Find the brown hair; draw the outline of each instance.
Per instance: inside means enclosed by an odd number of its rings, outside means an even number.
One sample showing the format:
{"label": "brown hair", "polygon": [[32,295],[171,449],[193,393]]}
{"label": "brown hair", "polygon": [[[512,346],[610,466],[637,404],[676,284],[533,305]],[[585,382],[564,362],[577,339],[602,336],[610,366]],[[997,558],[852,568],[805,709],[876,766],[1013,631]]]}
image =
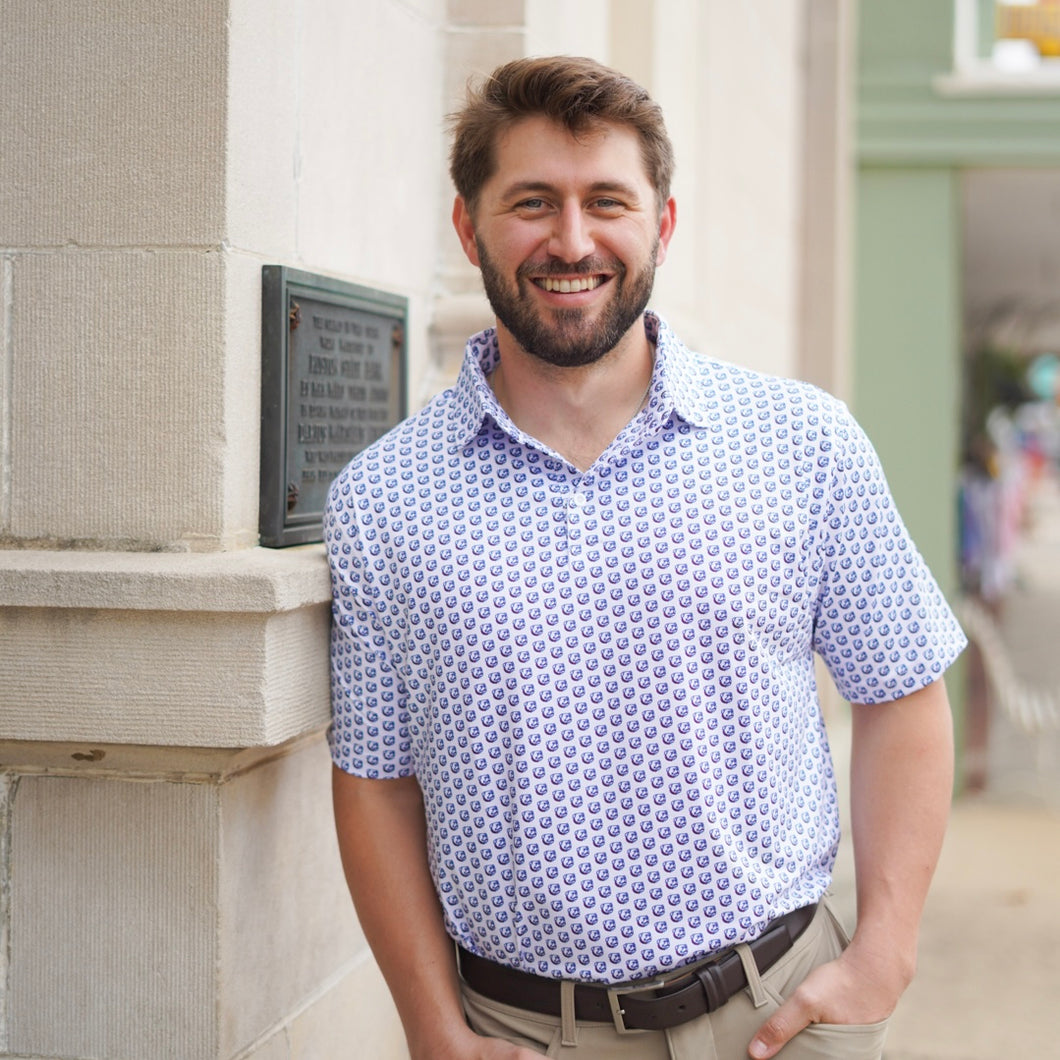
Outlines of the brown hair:
{"label": "brown hair", "polygon": [[674,164],[672,148],[658,104],[633,80],[591,59],[565,56],[517,59],[498,68],[478,86],[469,84],[466,106],[451,118],[454,136],[450,157],[450,174],[458,192],[472,212],[481,189],[496,170],[495,146],[500,133],[526,117],[542,115],[564,126],[574,136],[582,134],[601,122],[631,126],[640,137],[645,168],[654,187],[660,212],[668,199]]}

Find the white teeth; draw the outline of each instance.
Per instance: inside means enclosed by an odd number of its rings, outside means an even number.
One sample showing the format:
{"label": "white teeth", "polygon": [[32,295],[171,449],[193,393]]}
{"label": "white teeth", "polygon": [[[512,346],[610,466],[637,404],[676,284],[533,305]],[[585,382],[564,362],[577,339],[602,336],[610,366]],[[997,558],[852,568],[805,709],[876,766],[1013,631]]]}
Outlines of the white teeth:
{"label": "white teeth", "polygon": [[570,293],[596,289],[604,280],[598,276],[581,278],[569,279],[558,279],[546,277],[536,282],[548,292]]}

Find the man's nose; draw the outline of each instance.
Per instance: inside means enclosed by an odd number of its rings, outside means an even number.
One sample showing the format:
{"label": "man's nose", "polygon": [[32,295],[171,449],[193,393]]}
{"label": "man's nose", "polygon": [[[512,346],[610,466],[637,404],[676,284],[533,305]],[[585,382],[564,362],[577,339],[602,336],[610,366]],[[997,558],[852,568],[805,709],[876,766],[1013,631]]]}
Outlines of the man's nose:
{"label": "man's nose", "polygon": [[588,222],[579,204],[569,203],[556,213],[555,220],[548,248],[550,255],[570,263],[575,263],[590,255],[595,248]]}

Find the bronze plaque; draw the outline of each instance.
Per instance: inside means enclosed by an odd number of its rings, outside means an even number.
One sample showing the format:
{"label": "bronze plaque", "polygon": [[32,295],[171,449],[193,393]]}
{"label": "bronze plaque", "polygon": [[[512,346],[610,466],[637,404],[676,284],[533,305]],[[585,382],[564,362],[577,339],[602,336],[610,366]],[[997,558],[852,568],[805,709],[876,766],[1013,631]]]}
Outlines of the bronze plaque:
{"label": "bronze plaque", "polygon": [[320,541],[323,509],[330,483],[352,457],[399,422],[405,410],[407,299],[326,277],[277,266],[263,266],[263,303],[260,528],[261,545],[276,547]]}

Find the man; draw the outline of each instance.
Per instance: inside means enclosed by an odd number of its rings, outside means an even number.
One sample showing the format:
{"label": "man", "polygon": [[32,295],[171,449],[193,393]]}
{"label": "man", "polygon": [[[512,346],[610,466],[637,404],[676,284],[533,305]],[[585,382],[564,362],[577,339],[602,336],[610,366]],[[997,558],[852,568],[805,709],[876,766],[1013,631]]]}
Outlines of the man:
{"label": "man", "polygon": [[[495,71],[457,119],[452,157],[455,229],[489,296],[497,327],[471,338],[458,384],[351,462],[332,487],[325,524],[334,587],[332,744],[336,822],[345,869],[360,920],[396,1001],[414,1059],[535,1057],[771,1057],[878,1056],[888,1015],[913,973],[919,917],[943,834],[952,777],[951,719],[941,674],[963,646],[963,637],[897,516],[873,451],[841,403],[804,384],[767,377],[690,353],[646,305],[675,228],[671,151],[658,107],[630,80],[587,59],[520,59]],[[853,821],[859,921],[849,945],[824,899],[839,837],[835,782],[812,674],[816,649],[853,706]]]}

